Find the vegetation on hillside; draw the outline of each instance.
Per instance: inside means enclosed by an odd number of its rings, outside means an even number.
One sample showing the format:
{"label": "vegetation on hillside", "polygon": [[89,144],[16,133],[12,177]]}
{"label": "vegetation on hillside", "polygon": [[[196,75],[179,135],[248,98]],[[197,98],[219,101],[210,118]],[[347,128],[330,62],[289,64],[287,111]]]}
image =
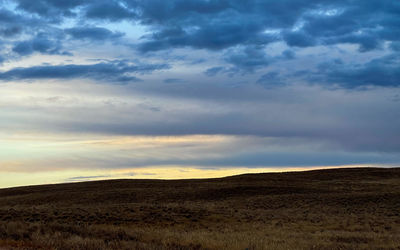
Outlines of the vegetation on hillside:
{"label": "vegetation on hillside", "polygon": [[192,180],[119,180],[25,187],[0,190],[0,248],[13,249],[400,249],[400,169],[355,168],[284,173],[252,174],[216,179]]}

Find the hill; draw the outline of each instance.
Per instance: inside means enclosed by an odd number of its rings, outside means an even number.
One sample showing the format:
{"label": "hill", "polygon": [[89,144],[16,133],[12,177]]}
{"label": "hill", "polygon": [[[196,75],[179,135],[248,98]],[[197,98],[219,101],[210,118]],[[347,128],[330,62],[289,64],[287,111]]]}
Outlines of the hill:
{"label": "hill", "polygon": [[400,168],[353,168],[281,173],[249,174],[215,179],[175,180],[114,180],[0,189],[0,248],[11,249],[400,249]]}

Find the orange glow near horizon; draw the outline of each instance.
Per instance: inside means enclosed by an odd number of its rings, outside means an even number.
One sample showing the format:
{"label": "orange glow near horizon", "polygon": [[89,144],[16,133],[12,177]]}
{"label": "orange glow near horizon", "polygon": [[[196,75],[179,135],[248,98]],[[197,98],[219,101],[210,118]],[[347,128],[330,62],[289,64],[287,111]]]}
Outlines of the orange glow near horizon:
{"label": "orange glow near horizon", "polygon": [[251,168],[241,167],[228,168],[210,169],[202,169],[191,166],[161,166],[125,169],[105,170],[69,170],[47,171],[31,173],[3,172],[0,176],[0,188],[4,188],[30,185],[51,184],[87,181],[115,179],[163,179],[167,180],[180,179],[193,179],[218,178],[243,174],[270,173],[304,171],[323,169],[344,168],[367,167],[375,167],[370,165],[344,165],[342,166],[326,166],[304,167],[280,167]]}
{"label": "orange glow near horizon", "polygon": [[[372,164],[298,167],[300,166],[276,166],[264,165],[258,166],[224,165],[223,159],[246,153],[244,150],[268,152],[279,152],[281,145],[275,143],[274,138],[258,138],[247,136],[210,135],[166,136],[122,136],[51,134],[37,134],[27,133],[19,134],[1,135],[0,152],[0,188],[19,186],[105,179],[176,179],[215,178],[250,173],[298,171],[344,167],[363,167],[376,166]],[[214,159],[223,165],[213,164]],[[290,145],[294,148],[302,146]],[[385,166],[380,163],[379,167]]]}

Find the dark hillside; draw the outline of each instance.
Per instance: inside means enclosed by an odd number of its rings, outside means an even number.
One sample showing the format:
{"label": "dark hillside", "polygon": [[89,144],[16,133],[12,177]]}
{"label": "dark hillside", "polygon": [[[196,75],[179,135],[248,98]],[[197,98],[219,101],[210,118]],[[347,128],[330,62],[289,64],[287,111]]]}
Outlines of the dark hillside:
{"label": "dark hillside", "polygon": [[400,169],[354,168],[282,173],[248,174],[216,179],[186,180],[116,180],[0,189],[0,247],[20,249],[100,249],[234,249],[367,249],[371,248],[396,249],[400,248]]}

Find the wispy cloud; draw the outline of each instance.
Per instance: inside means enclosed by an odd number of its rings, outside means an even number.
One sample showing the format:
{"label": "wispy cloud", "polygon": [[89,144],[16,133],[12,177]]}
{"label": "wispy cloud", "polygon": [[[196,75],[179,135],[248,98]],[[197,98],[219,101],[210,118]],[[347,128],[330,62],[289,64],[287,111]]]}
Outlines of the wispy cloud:
{"label": "wispy cloud", "polygon": [[17,80],[51,79],[87,78],[107,82],[117,82],[121,83],[128,82],[136,82],[141,80],[132,74],[141,74],[150,73],[157,70],[168,69],[170,65],[164,64],[134,64],[128,61],[118,61],[104,62],[95,64],[81,65],[70,64],[68,65],[53,65],[37,66],[22,68],[16,68],[0,73],[0,80],[6,81]]}

